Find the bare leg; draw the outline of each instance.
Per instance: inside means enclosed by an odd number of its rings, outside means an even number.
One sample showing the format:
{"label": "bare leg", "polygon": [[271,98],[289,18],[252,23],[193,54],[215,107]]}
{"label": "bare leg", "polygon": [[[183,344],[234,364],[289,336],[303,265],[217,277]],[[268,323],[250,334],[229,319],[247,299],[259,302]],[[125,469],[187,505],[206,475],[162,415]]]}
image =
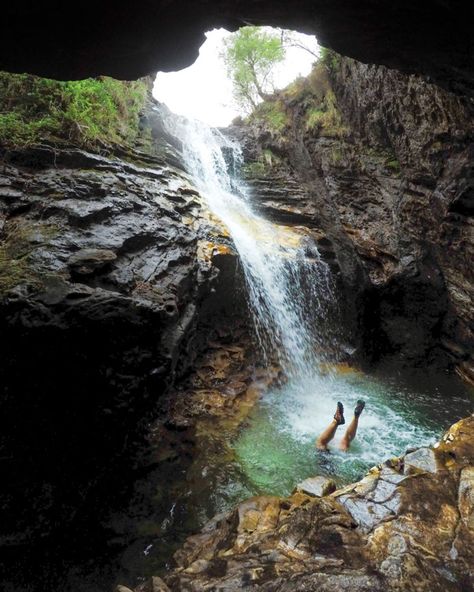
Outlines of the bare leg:
{"label": "bare leg", "polygon": [[363,410],[365,406],[365,401],[359,400],[354,411],[354,416],[351,422],[347,428],[343,438],[340,443],[340,450],[347,451],[350,447],[351,442],[353,441],[356,435],[359,421],[359,417]]}
{"label": "bare leg", "polygon": [[330,425],[321,433],[316,442],[316,446],[319,450],[326,451],[328,450],[327,445],[334,437],[336,431],[339,424],[334,418]]}
{"label": "bare leg", "polygon": [[338,403],[335,415],[329,426],[321,433],[316,442],[316,446],[319,450],[324,451],[328,450],[327,446],[329,442],[333,439],[337,429],[339,425],[345,423],[343,412],[343,406],[339,401]]}
{"label": "bare leg", "polygon": [[354,416],[351,422],[348,426],[344,435],[340,443],[340,449],[344,451],[348,450],[352,441],[356,436],[359,418]]}

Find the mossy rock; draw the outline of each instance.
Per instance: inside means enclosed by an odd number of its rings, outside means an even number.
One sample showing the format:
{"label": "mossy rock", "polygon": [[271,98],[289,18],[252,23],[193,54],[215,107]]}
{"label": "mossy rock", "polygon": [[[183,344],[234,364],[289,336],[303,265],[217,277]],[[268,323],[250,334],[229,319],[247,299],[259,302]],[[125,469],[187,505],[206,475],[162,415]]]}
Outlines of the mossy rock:
{"label": "mossy rock", "polygon": [[0,245],[0,295],[4,295],[19,285],[26,284],[32,288],[39,289],[41,285],[41,274],[31,266],[31,258],[35,249],[48,243],[59,232],[55,225],[38,225],[28,221],[15,220],[6,224],[4,230],[4,237]]}

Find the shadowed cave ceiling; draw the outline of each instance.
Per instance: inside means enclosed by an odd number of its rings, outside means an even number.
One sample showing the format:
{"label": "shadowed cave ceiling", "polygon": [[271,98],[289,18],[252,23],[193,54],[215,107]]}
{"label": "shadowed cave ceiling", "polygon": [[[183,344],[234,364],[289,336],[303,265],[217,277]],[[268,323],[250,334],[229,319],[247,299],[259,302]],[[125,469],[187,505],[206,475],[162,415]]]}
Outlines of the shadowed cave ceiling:
{"label": "shadowed cave ceiling", "polygon": [[423,0],[396,3],[392,0],[292,0],[196,0],[192,2],[181,0],[99,0],[65,4],[57,0],[42,2],[25,1],[9,3],[2,7],[3,19],[2,35],[0,39],[0,68],[7,71],[26,72],[59,79],[78,79],[102,74],[124,79],[133,79],[158,70],[177,70],[189,65],[195,60],[206,31],[216,27],[234,30],[246,24],[263,24],[283,27],[317,35],[321,44],[363,62],[382,64],[407,72],[424,74],[433,81],[459,94],[474,94],[473,39],[471,32],[473,9],[470,2],[436,0],[429,3]]}

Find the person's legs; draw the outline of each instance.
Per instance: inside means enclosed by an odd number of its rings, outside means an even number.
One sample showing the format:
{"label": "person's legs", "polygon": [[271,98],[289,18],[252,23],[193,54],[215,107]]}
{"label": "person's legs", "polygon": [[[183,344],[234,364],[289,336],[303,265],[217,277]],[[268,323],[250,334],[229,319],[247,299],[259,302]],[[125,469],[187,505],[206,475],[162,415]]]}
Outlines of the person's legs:
{"label": "person's legs", "polygon": [[338,401],[336,412],[332,421],[330,425],[321,433],[316,442],[316,447],[320,450],[325,451],[329,450],[327,448],[328,443],[333,439],[336,432],[338,426],[345,423],[344,414],[343,416],[344,410],[342,403]]}
{"label": "person's legs", "polygon": [[340,449],[344,451],[348,450],[352,441],[355,437],[357,432],[358,422],[358,417],[354,416],[351,422],[347,428],[345,433],[340,443]]}
{"label": "person's legs", "polygon": [[351,422],[347,428],[343,438],[340,443],[340,450],[347,451],[350,447],[351,442],[353,441],[356,435],[358,426],[359,417],[363,410],[365,406],[365,402],[358,399],[356,407],[354,411],[354,416]]}

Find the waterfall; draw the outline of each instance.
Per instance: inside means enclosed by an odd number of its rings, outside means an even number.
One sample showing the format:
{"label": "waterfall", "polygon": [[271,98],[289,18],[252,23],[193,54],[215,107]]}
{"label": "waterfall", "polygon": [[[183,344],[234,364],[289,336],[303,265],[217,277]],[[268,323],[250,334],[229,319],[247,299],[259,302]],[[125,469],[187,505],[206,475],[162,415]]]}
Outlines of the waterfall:
{"label": "waterfall", "polygon": [[314,376],[318,374],[321,362],[325,362],[327,313],[334,300],[330,271],[327,265],[321,258],[315,243],[309,236],[298,229],[274,224],[253,211],[251,191],[238,174],[242,160],[240,144],[201,122],[174,118],[168,124],[170,131],[182,141],[185,166],[206,201],[209,208],[227,227],[239,256],[246,280],[249,302],[259,342],[266,359],[276,359],[288,377]]}
{"label": "waterfall", "polygon": [[[237,503],[249,495],[288,495],[299,481],[315,474],[336,476],[348,482],[358,479],[365,470],[387,456],[397,456],[409,447],[425,445],[440,435],[443,425],[472,408],[472,401],[455,385],[440,387],[443,383],[440,376],[429,377],[425,368],[418,377],[402,376],[399,369],[382,368],[370,375],[347,367],[328,364],[342,341],[331,326],[340,327],[335,294],[329,269],[320,256],[310,230],[275,224],[258,214],[254,205],[260,197],[239,177],[242,161],[241,147],[227,136],[198,122],[185,120],[171,115],[167,119],[169,132],[181,141],[185,166],[213,214],[222,220],[229,232],[239,256],[247,287],[249,305],[261,347],[269,362],[277,360],[288,379],[271,386],[264,392],[237,436],[232,438],[233,459],[223,471],[221,465],[216,469],[216,481],[219,485],[209,498],[217,504],[212,511],[228,511],[230,499]],[[331,443],[331,456],[315,453],[315,440],[333,418],[337,401],[342,401],[348,418],[360,398],[367,402],[357,435],[348,454],[338,449],[346,428],[339,429]],[[206,460],[206,472],[212,464]]]}

